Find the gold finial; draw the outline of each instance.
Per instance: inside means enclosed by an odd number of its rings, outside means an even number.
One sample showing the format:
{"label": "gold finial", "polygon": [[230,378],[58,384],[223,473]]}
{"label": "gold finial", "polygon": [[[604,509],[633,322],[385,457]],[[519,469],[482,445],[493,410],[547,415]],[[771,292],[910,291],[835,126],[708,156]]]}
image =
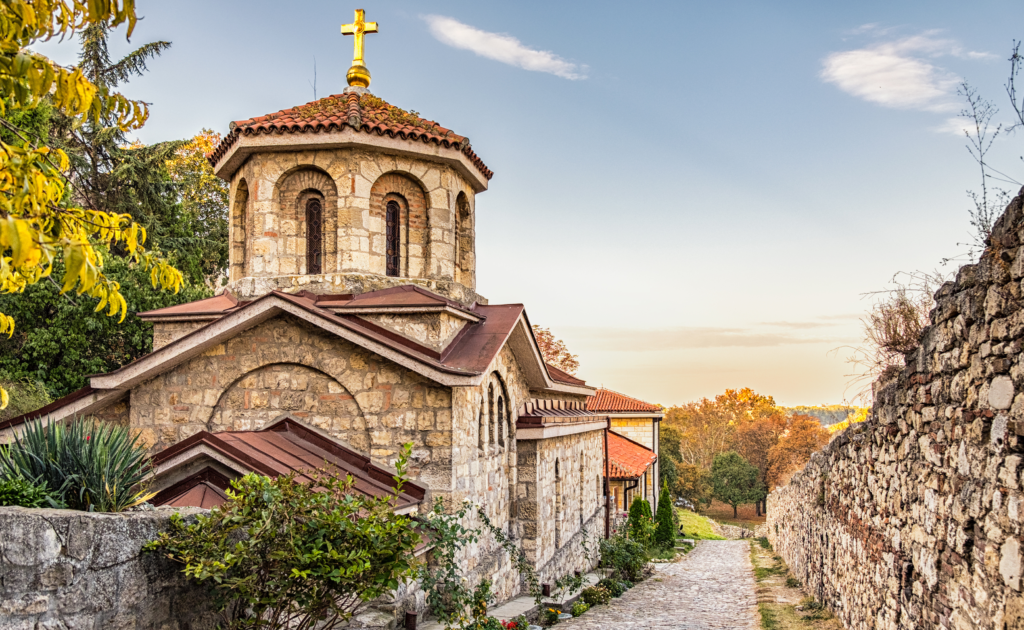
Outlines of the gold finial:
{"label": "gold finial", "polygon": [[368,70],[365,66],[363,57],[364,53],[364,34],[369,33],[377,33],[378,29],[376,22],[364,22],[365,11],[358,8],[355,12],[355,18],[353,24],[342,24],[341,29],[342,35],[355,35],[353,66],[348,70],[347,79],[349,85],[365,88],[369,86],[371,78]]}

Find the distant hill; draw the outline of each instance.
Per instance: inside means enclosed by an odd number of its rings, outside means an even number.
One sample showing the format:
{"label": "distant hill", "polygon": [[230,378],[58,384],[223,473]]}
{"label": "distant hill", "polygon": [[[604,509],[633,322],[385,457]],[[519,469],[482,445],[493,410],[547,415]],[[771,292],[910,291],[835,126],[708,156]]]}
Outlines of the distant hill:
{"label": "distant hill", "polygon": [[786,407],[785,410],[793,414],[798,414],[812,416],[816,417],[823,426],[830,426],[845,421],[852,414],[863,411],[864,408],[851,406],[833,405],[824,405],[820,406],[808,406]]}

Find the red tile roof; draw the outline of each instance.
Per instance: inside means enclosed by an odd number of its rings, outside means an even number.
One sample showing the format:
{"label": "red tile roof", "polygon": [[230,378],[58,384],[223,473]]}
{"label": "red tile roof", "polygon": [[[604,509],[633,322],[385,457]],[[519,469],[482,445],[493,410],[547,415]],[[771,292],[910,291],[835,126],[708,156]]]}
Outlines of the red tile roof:
{"label": "red tile roof", "polygon": [[608,456],[609,470],[608,477],[612,479],[637,479],[657,460],[657,456],[654,452],[640,444],[608,430]]}
{"label": "red tile roof", "polygon": [[239,136],[278,133],[315,133],[342,130],[347,126],[357,131],[400,138],[406,140],[432,143],[448,148],[459,149],[488,180],[494,175],[473,151],[467,138],[442,127],[435,122],[420,118],[416,112],[408,112],[392,105],[373,95],[351,92],[347,94],[336,94],[302,105],[263,116],[233,122],[228,133],[207,158],[214,166],[236,141]]}
{"label": "red tile roof", "polygon": [[645,402],[601,387],[595,394],[588,399],[587,407],[590,411],[613,412],[661,412],[661,406]]}
{"label": "red tile roof", "polygon": [[[160,465],[198,448],[211,448],[243,467],[271,477],[298,472],[300,481],[309,482],[312,478],[300,473],[323,467],[326,461],[328,467],[337,471],[339,475],[351,475],[355,481],[353,488],[356,492],[375,497],[391,494],[394,484],[391,473],[375,464],[368,458],[291,420],[286,419],[259,431],[232,431],[216,433],[201,432],[162,451],[153,458],[153,465],[159,470],[158,475],[166,475],[170,470],[159,469]],[[399,497],[397,509],[420,503],[425,495],[425,489],[413,483],[406,483]],[[178,484],[180,490],[171,497],[157,497],[163,500],[182,500],[191,488],[183,488]],[[188,456],[177,460],[187,462]],[[199,483],[210,479],[197,479]]]}

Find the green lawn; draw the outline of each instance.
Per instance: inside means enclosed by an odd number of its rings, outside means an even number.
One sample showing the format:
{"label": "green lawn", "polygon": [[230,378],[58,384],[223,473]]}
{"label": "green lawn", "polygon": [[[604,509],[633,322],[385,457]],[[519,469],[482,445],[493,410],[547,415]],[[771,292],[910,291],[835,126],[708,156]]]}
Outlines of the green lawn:
{"label": "green lawn", "polygon": [[688,510],[677,508],[682,530],[685,534],[685,538],[712,540],[722,540],[724,539],[714,533],[708,519],[698,514]]}

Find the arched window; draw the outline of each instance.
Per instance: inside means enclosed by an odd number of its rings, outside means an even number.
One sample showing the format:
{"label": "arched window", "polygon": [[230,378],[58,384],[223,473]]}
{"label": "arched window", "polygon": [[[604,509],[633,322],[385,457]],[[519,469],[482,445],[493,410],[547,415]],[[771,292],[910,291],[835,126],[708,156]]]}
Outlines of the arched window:
{"label": "arched window", "polygon": [[396,277],[400,275],[400,207],[397,201],[392,200],[387,202],[386,209],[386,275]]}
{"label": "arched window", "polygon": [[323,205],[321,199],[313,197],[307,200],[305,209],[306,221],[306,273],[310,275],[322,274],[323,228]]}
{"label": "arched window", "polygon": [[503,397],[499,395],[497,402],[497,421],[496,425],[497,431],[497,442],[500,447],[505,447],[505,437],[504,433],[505,423],[505,416],[504,401]]}

